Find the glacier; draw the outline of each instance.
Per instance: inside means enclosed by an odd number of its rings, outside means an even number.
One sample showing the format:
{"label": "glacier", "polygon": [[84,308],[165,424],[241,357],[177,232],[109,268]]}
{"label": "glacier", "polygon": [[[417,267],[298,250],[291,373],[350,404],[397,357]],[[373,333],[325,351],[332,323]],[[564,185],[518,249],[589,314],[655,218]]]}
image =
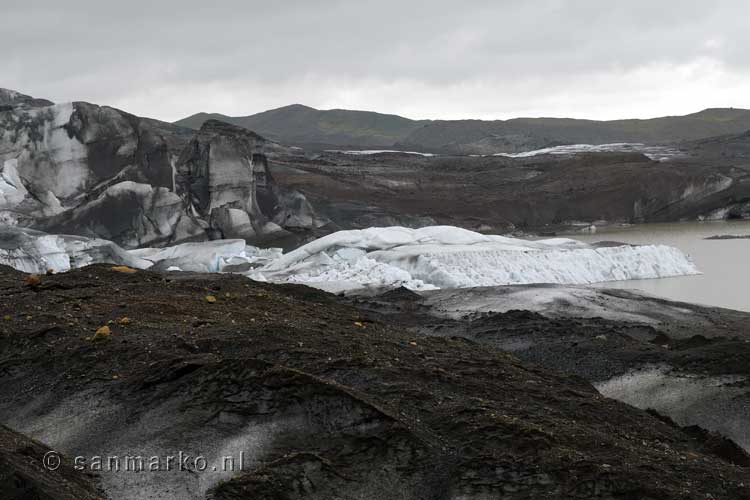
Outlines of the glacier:
{"label": "glacier", "polygon": [[151,262],[129,253],[117,245],[107,240],[68,235],[54,235],[26,228],[11,226],[2,226],[0,230],[0,264],[9,266],[26,273],[41,274],[48,272],[62,272],[96,263],[108,263],[125,265],[142,269],[152,266]]}
{"label": "glacier", "polygon": [[63,272],[93,264],[102,263],[124,265],[137,269],[151,269],[160,271],[223,272],[244,272],[257,267],[261,267],[281,256],[281,249],[275,248],[264,249],[248,245],[242,239],[184,243],[163,248],[146,248],[127,250],[108,240],[71,235],[48,234],[37,230],[0,224],[0,265],[7,265],[25,273],[40,274],[48,272]]}
{"label": "glacier", "polygon": [[282,283],[302,283],[334,292],[348,291],[376,287],[404,287],[417,290],[545,283],[580,285],[601,282],[689,275],[700,273],[690,258],[675,248],[662,245],[632,246],[628,245],[596,247],[566,238],[555,238],[535,241],[494,235],[486,235],[451,226],[433,226],[421,228],[389,227],[341,231],[322,237],[285,254],[278,248],[263,249],[246,244],[244,239],[219,240],[184,243],[164,248],[146,248],[126,250],[107,240],[52,234],[7,225],[0,230],[0,262],[26,272],[66,271],[72,268],[100,262],[128,265],[135,268],[163,271],[222,272],[240,273],[255,280]]}
{"label": "glacier", "polygon": [[265,152],[267,146],[271,149],[283,148],[250,131],[210,119],[197,132],[162,122],[134,116],[114,108],[81,102],[53,103],[0,89],[0,223],[33,228],[47,233],[76,235],[109,240],[123,247],[135,248],[228,238],[240,238],[266,243],[274,239],[294,239],[296,235],[327,225],[328,220],[318,215],[302,193],[276,183]]}
{"label": "glacier", "polygon": [[245,240],[239,239],[217,240],[206,242],[190,242],[163,248],[146,248],[127,251],[132,256],[148,261],[154,270],[204,272],[231,272],[243,266],[249,268],[262,266],[281,256],[281,249],[277,248],[263,249],[246,244]]}
{"label": "glacier", "polygon": [[417,229],[398,227],[374,228],[336,232],[309,243],[274,260],[265,266],[250,272],[249,277],[270,281],[303,283],[333,291],[340,291],[371,286],[402,286],[416,290],[541,283],[580,285],[598,282],[656,278],[697,274],[698,270],[690,258],[675,248],[663,245],[594,247],[568,238],[557,238],[535,241],[492,235],[486,235],[450,226],[433,226]]}
{"label": "glacier", "polygon": [[[573,144],[553,146],[540,149],[513,153],[502,152],[489,155],[476,154],[471,156],[481,157],[486,156],[500,156],[512,158],[527,158],[542,155],[572,155],[582,153],[641,153],[650,159],[656,161],[665,161],[682,154],[680,150],[674,147],[657,145],[648,145],[641,143],[623,143],[589,144]],[[366,156],[386,153],[415,155],[427,157],[440,156],[439,154],[414,151],[392,150],[326,150],[327,152],[358,156]]]}
{"label": "glacier", "polygon": [[355,156],[366,156],[380,154],[401,154],[416,155],[426,157],[432,157],[437,155],[433,153],[428,153],[413,151],[391,150],[326,150],[326,152],[338,153]]}

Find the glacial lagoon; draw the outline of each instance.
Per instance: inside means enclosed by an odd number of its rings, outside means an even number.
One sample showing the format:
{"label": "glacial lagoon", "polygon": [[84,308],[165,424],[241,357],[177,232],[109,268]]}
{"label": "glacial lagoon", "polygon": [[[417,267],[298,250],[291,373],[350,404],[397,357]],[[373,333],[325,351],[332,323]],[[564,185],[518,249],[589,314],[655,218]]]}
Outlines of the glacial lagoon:
{"label": "glacial lagoon", "polygon": [[[634,289],[669,299],[746,311],[750,311],[750,294],[748,290],[750,283],[750,221],[708,221],[700,222],[645,224],[602,228],[591,234],[584,233],[567,236],[589,243],[605,241],[614,241],[638,245],[663,244],[676,247],[688,254],[701,271],[702,275],[657,279],[599,283],[591,286]],[[721,235],[748,236],[744,239],[705,239]]]}

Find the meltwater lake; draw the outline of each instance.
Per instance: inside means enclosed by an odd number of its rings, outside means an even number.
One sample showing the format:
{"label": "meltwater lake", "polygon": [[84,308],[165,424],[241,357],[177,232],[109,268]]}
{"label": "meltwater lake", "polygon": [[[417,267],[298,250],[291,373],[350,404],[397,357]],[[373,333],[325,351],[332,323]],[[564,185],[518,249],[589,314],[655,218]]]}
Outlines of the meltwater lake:
{"label": "meltwater lake", "polygon": [[[594,234],[565,235],[584,242],[615,241],[639,245],[662,244],[676,247],[689,255],[703,275],[647,280],[638,280],[602,283],[593,286],[603,287],[635,289],[668,299],[746,311],[750,311],[750,221],[713,221],[657,224],[644,224],[600,229]],[[708,237],[722,235],[748,236],[748,239],[733,239],[707,240]]]}

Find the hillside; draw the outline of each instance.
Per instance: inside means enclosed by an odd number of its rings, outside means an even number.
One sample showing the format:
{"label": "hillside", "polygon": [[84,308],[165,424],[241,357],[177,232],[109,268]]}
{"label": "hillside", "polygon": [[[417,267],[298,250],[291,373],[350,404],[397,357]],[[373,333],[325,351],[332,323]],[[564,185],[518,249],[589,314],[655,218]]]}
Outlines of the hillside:
{"label": "hillside", "polygon": [[744,132],[750,128],[750,110],[730,108],[714,108],[683,116],[605,121],[558,118],[518,118],[504,121],[462,120],[412,120],[397,116],[364,111],[334,110],[323,111],[300,105],[293,105],[245,117],[232,117],[216,114],[199,113],[175,123],[182,126],[196,128],[208,119],[217,119],[250,129],[279,142],[316,149],[333,148],[388,148],[442,153],[475,154],[514,153],[562,144],[583,143],[599,144],[617,142],[669,143],[696,140],[710,137]]}
{"label": "hillside", "polygon": [[370,148],[389,147],[419,128],[426,122],[412,120],[398,116],[364,111],[336,110],[320,110],[296,104],[244,117],[231,117],[219,114],[200,113],[176,122],[177,125],[198,129],[207,119],[216,119],[256,131],[268,138],[291,145],[311,147],[361,147]]}
{"label": "hillside", "polygon": [[727,162],[731,164],[735,164],[739,161],[746,161],[750,156],[750,130],[739,134],[729,134],[692,141],[687,142],[681,145],[682,149],[688,152],[690,156],[702,158],[709,158],[712,162],[723,161]]}

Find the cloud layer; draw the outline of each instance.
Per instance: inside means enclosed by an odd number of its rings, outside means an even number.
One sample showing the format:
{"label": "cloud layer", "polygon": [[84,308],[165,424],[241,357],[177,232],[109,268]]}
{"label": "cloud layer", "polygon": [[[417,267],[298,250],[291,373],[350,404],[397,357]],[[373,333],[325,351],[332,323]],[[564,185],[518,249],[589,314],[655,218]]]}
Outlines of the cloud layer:
{"label": "cloud layer", "polygon": [[116,106],[141,115],[174,120],[202,110],[241,116],[297,102],[321,108],[370,109],[418,118],[508,118],[518,116],[565,116],[604,119],[682,114],[713,106],[750,107],[750,60],[742,52],[750,43],[750,31],[746,26],[750,5],[740,0],[695,1],[677,0],[613,2],[597,0],[471,1],[390,1],[369,2],[322,0],[255,1],[132,0],[128,2],[11,0],[0,16],[1,69],[0,85],[57,101],[83,100]]}

